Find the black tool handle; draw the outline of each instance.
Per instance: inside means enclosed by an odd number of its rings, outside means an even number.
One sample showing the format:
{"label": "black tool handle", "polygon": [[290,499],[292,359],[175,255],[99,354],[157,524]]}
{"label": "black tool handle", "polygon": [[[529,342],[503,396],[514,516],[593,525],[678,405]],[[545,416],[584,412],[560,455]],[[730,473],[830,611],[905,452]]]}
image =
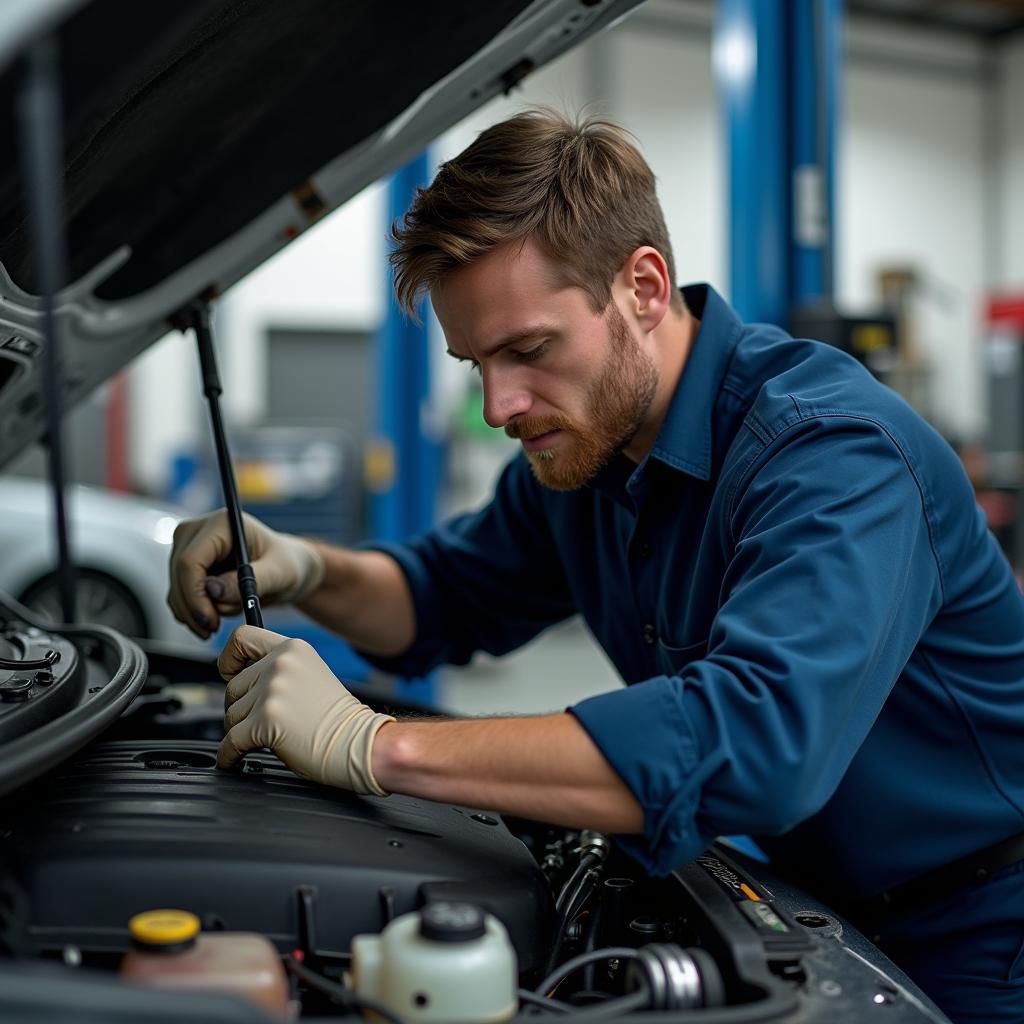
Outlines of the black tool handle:
{"label": "black tool handle", "polygon": [[205,303],[195,303],[191,308],[191,323],[195,331],[203,380],[203,389],[209,405],[216,455],[223,493],[238,564],[237,575],[244,617],[247,624],[264,627],[254,572],[249,562],[249,556],[244,530],[241,508],[229,453],[218,397],[222,392],[215,356],[208,308]]}

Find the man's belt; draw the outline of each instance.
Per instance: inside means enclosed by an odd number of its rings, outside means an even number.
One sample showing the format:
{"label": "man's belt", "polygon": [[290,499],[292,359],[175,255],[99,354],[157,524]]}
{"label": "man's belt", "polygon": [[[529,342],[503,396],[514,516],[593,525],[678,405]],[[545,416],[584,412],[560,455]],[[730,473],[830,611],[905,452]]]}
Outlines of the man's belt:
{"label": "man's belt", "polygon": [[1024,859],[1024,833],[1010,837],[910,880],[874,896],[853,902],[845,910],[856,924],[860,917],[876,921],[885,917],[888,912],[919,909],[936,903],[952,893],[985,882],[997,871]]}

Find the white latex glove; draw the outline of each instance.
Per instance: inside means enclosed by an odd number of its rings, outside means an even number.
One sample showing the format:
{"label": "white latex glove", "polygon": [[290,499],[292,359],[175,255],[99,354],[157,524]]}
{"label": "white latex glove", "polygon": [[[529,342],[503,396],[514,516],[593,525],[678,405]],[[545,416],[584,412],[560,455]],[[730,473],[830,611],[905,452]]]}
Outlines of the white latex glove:
{"label": "white latex glove", "polygon": [[363,794],[388,795],[378,784],[371,770],[372,747],[378,729],[395,718],[374,712],[351,694],[337,679],[308,643],[244,624],[234,630],[218,660],[218,669],[228,683],[225,695],[225,737],[218,751],[217,766],[227,769],[237,766],[245,752],[267,746],[291,769],[304,778]]}
{"label": "white latex glove", "polygon": [[[238,614],[242,608],[234,566],[228,571],[220,572],[232,554],[233,542],[226,511],[222,509],[202,517],[181,521],[175,530],[170,561],[170,585],[167,602],[176,618],[204,639],[219,628],[221,615]],[[299,537],[274,531],[250,515],[243,513],[244,530],[261,603],[267,605],[300,601],[319,587],[325,572],[324,559],[311,543]]]}

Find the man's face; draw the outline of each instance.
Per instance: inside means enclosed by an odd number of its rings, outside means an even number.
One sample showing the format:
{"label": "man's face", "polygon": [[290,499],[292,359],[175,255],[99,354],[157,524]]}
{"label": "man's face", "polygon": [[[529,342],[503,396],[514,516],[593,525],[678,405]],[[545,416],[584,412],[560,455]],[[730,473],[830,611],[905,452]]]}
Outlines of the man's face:
{"label": "man's face", "polygon": [[485,421],[521,441],[537,480],[556,490],[573,490],[586,484],[639,431],[657,390],[658,372],[653,360],[640,347],[614,302],[602,313],[594,313],[588,296],[580,289],[557,281],[552,262],[530,241],[503,247],[473,264],[450,273],[432,292],[433,304],[454,357],[474,363],[483,381]]}

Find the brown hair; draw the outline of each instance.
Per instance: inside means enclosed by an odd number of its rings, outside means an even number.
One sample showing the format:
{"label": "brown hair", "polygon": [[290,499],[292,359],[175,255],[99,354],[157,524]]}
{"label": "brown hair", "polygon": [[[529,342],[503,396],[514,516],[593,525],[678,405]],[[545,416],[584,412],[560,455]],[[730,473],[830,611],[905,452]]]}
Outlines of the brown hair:
{"label": "brown hair", "polygon": [[597,313],[610,302],[612,281],[628,255],[643,244],[656,248],[666,261],[673,286],[673,306],[682,309],[682,297],[675,285],[674,259],[651,170],[623,128],[607,120],[583,116],[574,122],[549,109],[532,109],[488,128],[462,153],[442,165],[430,187],[418,189],[410,209],[390,231],[396,245],[389,257],[395,272],[395,290],[402,307],[414,317],[416,300],[456,267],[469,264],[503,244],[533,238],[558,265],[565,280],[588,294]]}

